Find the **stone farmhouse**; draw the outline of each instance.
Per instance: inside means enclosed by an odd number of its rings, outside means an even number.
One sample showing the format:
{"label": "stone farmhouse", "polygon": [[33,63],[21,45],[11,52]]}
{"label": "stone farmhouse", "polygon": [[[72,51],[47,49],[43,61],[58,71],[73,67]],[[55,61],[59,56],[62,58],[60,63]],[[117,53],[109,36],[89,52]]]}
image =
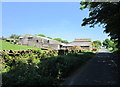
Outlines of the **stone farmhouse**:
{"label": "stone farmhouse", "polygon": [[70,48],[68,47],[77,46],[81,46],[79,47],[89,50],[93,49],[92,48],[91,39],[76,39],[72,42],[67,44],[66,43],[62,43],[58,41],[50,39],[45,37],[37,36],[29,34],[25,34],[27,35],[24,35],[20,37],[19,38],[19,43],[17,44],[21,45],[34,46],[40,48],[49,48],[53,50],[66,49]]}
{"label": "stone farmhouse", "polygon": [[80,47],[89,51],[92,50],[92,43],[91,39],[75,39],[75,40],[68,44],[67,44],[64,46],[62,47],[66,48],[74,46],[80,46]]}
{"label": "stone farmhouse", "polygon": [[59,42],[55,40],[50,39],[45,37],[37,36],[29,34],[25,34],[27,35],[24,35],[20,37],[19,38],[19,45],[21,45],[34,46],[40,48],[45,48],[56,49],[54,50],[60,49],[61,45],[61,42]]}

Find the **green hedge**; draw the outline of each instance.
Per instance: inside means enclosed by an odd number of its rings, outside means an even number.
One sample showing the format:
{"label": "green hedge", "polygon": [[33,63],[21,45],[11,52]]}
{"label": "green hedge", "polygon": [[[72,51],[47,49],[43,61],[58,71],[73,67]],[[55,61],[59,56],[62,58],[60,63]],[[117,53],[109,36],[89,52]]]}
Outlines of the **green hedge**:
{"label": "green hedge", "polygon": [[31,52],[26,54],[17,56],[9,56],[8,54],[4,53],[3,52],[2,58],[3,62],[2,67],[3,68],[2,75],[3,87],[6,86],[35,86],[50,85],[54,86],[59,85],[63,78],[67,77],[67,76],[83,64],[90,59],[91,59],[94,54],[92,53],[81,53],[83,54],[73,53],[74,54],[69,53],[68,55],[56,56],[53,55],[48,52],[50,54],[48,55],[47,52],[44,55],[45,55],[47,55],[47,56],[42,57],[39,55],[43,55],[44,54],[42,54],[38,52]]}

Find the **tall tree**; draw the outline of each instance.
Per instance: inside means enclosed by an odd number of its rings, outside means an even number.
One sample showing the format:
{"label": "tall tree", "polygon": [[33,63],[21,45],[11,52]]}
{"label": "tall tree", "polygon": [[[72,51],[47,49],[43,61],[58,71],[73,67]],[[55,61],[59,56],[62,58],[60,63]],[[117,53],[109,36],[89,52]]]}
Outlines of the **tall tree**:
{"label": "tall tree", "polygon": [[60,41],[61,43],[62,39],[60,38],[55,38],[54,40]]}
{"label": "tall tree", "polygon": [[63,43],[68,43],[68,41],[66,40],[64,40],[60,38],[57,38],[53,39]]}
{"label": "tall tree", "polygon": [[82,2],[80,3],[81,5],[80,9],[82,10],[86,8],[88,8],[90,12],[89,15],[89,17],[88,18],[84,18],[83,21],[82,26],[90,25],[88,26],[93,27],[97,24],[102,25],[103,25],[103,28],[105,28],[104,32],[108,33],[112,40],[116,41],[118,43],[117,46],[120,50],[120,23],[119,25],[120,19],[120,2]]}
{"label": "tall tree", "polygon": [[45,35],[41,34],[40,34],[36,36],[47,37]]}
{"label": "tall tree", "polygon": [[16,39],[18,39],[21,35],[12,34],[12,36],[11,34],[9,38]]}
{"label": "tall tree", "polygon": [[108,48],[106,49],[111,48],[113,49],[111,50],[115,50],[116,46],[116,42],[115,44],[112,40],[108,39],[105,39],[102,44],[103,44],[103,47]]}
{"label": "tall tree", "polygon": [[47,38],[52,39],[51,37],[47,37]]}
{"label": "tall tree", "polygon": [[66,43],[70,43],[66,40],[62,40],[61,42]]}
{"label": "tall tree", "polygon": [[92,46],[98,49],[100,49],[102,45],[101,41],[97,40],[92,42]]}

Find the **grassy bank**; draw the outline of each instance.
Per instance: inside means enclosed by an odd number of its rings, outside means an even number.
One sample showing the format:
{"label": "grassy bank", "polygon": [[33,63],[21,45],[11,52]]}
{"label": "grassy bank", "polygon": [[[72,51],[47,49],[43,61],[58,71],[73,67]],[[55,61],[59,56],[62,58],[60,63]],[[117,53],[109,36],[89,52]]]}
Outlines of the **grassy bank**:
{"label": "grassy bank", "polygon": [[40,50],[40,48],[29,46],[17,45],[12,44],[14,43],[7,42],[3,40],[0,40],[0,50],[20,50],[33,49]]}

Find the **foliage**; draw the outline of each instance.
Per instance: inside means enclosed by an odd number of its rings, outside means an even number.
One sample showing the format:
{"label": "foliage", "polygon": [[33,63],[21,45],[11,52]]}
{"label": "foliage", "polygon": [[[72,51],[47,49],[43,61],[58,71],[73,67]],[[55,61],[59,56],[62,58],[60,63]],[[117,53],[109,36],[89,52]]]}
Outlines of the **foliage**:
{"label": "foliage", "polygon": [[62,80],[62,79],[75,70],[75,69],[79,67],[91,58],[92,58],[93,54],[89,53],[85,53],[81,54],[76,53],[60,56],[55,56],[54,53],[55,55],[54,51],[40,52],[42,51],[36,50],[31,50],[23,52],[18,52],[21,54],[17,56],[15,55],[10,55],[6,52],[2,52],[2,71],[3,69],[2,74],[2,82],[3,82],[2,86],[35,86],[50,85],[55,86],[59,84]]}
{"label": "foliage", "polygon": [[45,35],[41,34],[40,34],[36,36],[47,37]]}
{"label": "foliage", "polygon": [[67,40],[63,40],[60,42],[67,43],[69,42]]}
{"label": "foliage", "polygon": [[63,43],[68,43],[68,41],[66,40],[64,40],[60,38],[57,38],[53,39]]}
{"label": "foliage", "polygon": [[105,39],[102,44],[104,45],[102,46],[108,49],[112,48],[113,52],[116,48],[116,43],[113,41],[109,39]]}
{"label": "foliage", "polygon": [[54,40],[60,41],[61,43],[62,39],[60,38],[55,38]]}
{"label": "foliage", "polygon": [[98,49],[100,49],[101,45],[102,45],[101,41],[97,40],[92,42],[92,47],[94,47]]}
{"label": "foliage", "polygon": [[29,46],[17,45],[15,45],[9,42],[3,41],[5,40],[0,40],[0,50],[19,50],[32,49],[39,49],[40,51],[40,48]]}
{"label": "foliage", "polygon": [[47,38],[52,39],[51,37],[47,37]]}
{"label": "foliage", "polygon": [[10,38],[14,39],[18,39],[21,35],[12,34],[10,37]]}
{"label": "foliage", "polygon": [[83,21],[82,26],[90,25],[90,27],[93,27],[97,24],[104,25],[102,26],[106,29],[103,31],[109,34],[110,37],[111,35],[111,39],[115,40],[118,44],[117,45],[118,48],[120,48],[120,26],[119,22],[120,16],[120,2],[81,2],[80,5],[81,3],[81,7],[80,9],[82,10],[86,8],[88,8],[90,12],[89,15],[89,17],[88,18],[84,18]]}

